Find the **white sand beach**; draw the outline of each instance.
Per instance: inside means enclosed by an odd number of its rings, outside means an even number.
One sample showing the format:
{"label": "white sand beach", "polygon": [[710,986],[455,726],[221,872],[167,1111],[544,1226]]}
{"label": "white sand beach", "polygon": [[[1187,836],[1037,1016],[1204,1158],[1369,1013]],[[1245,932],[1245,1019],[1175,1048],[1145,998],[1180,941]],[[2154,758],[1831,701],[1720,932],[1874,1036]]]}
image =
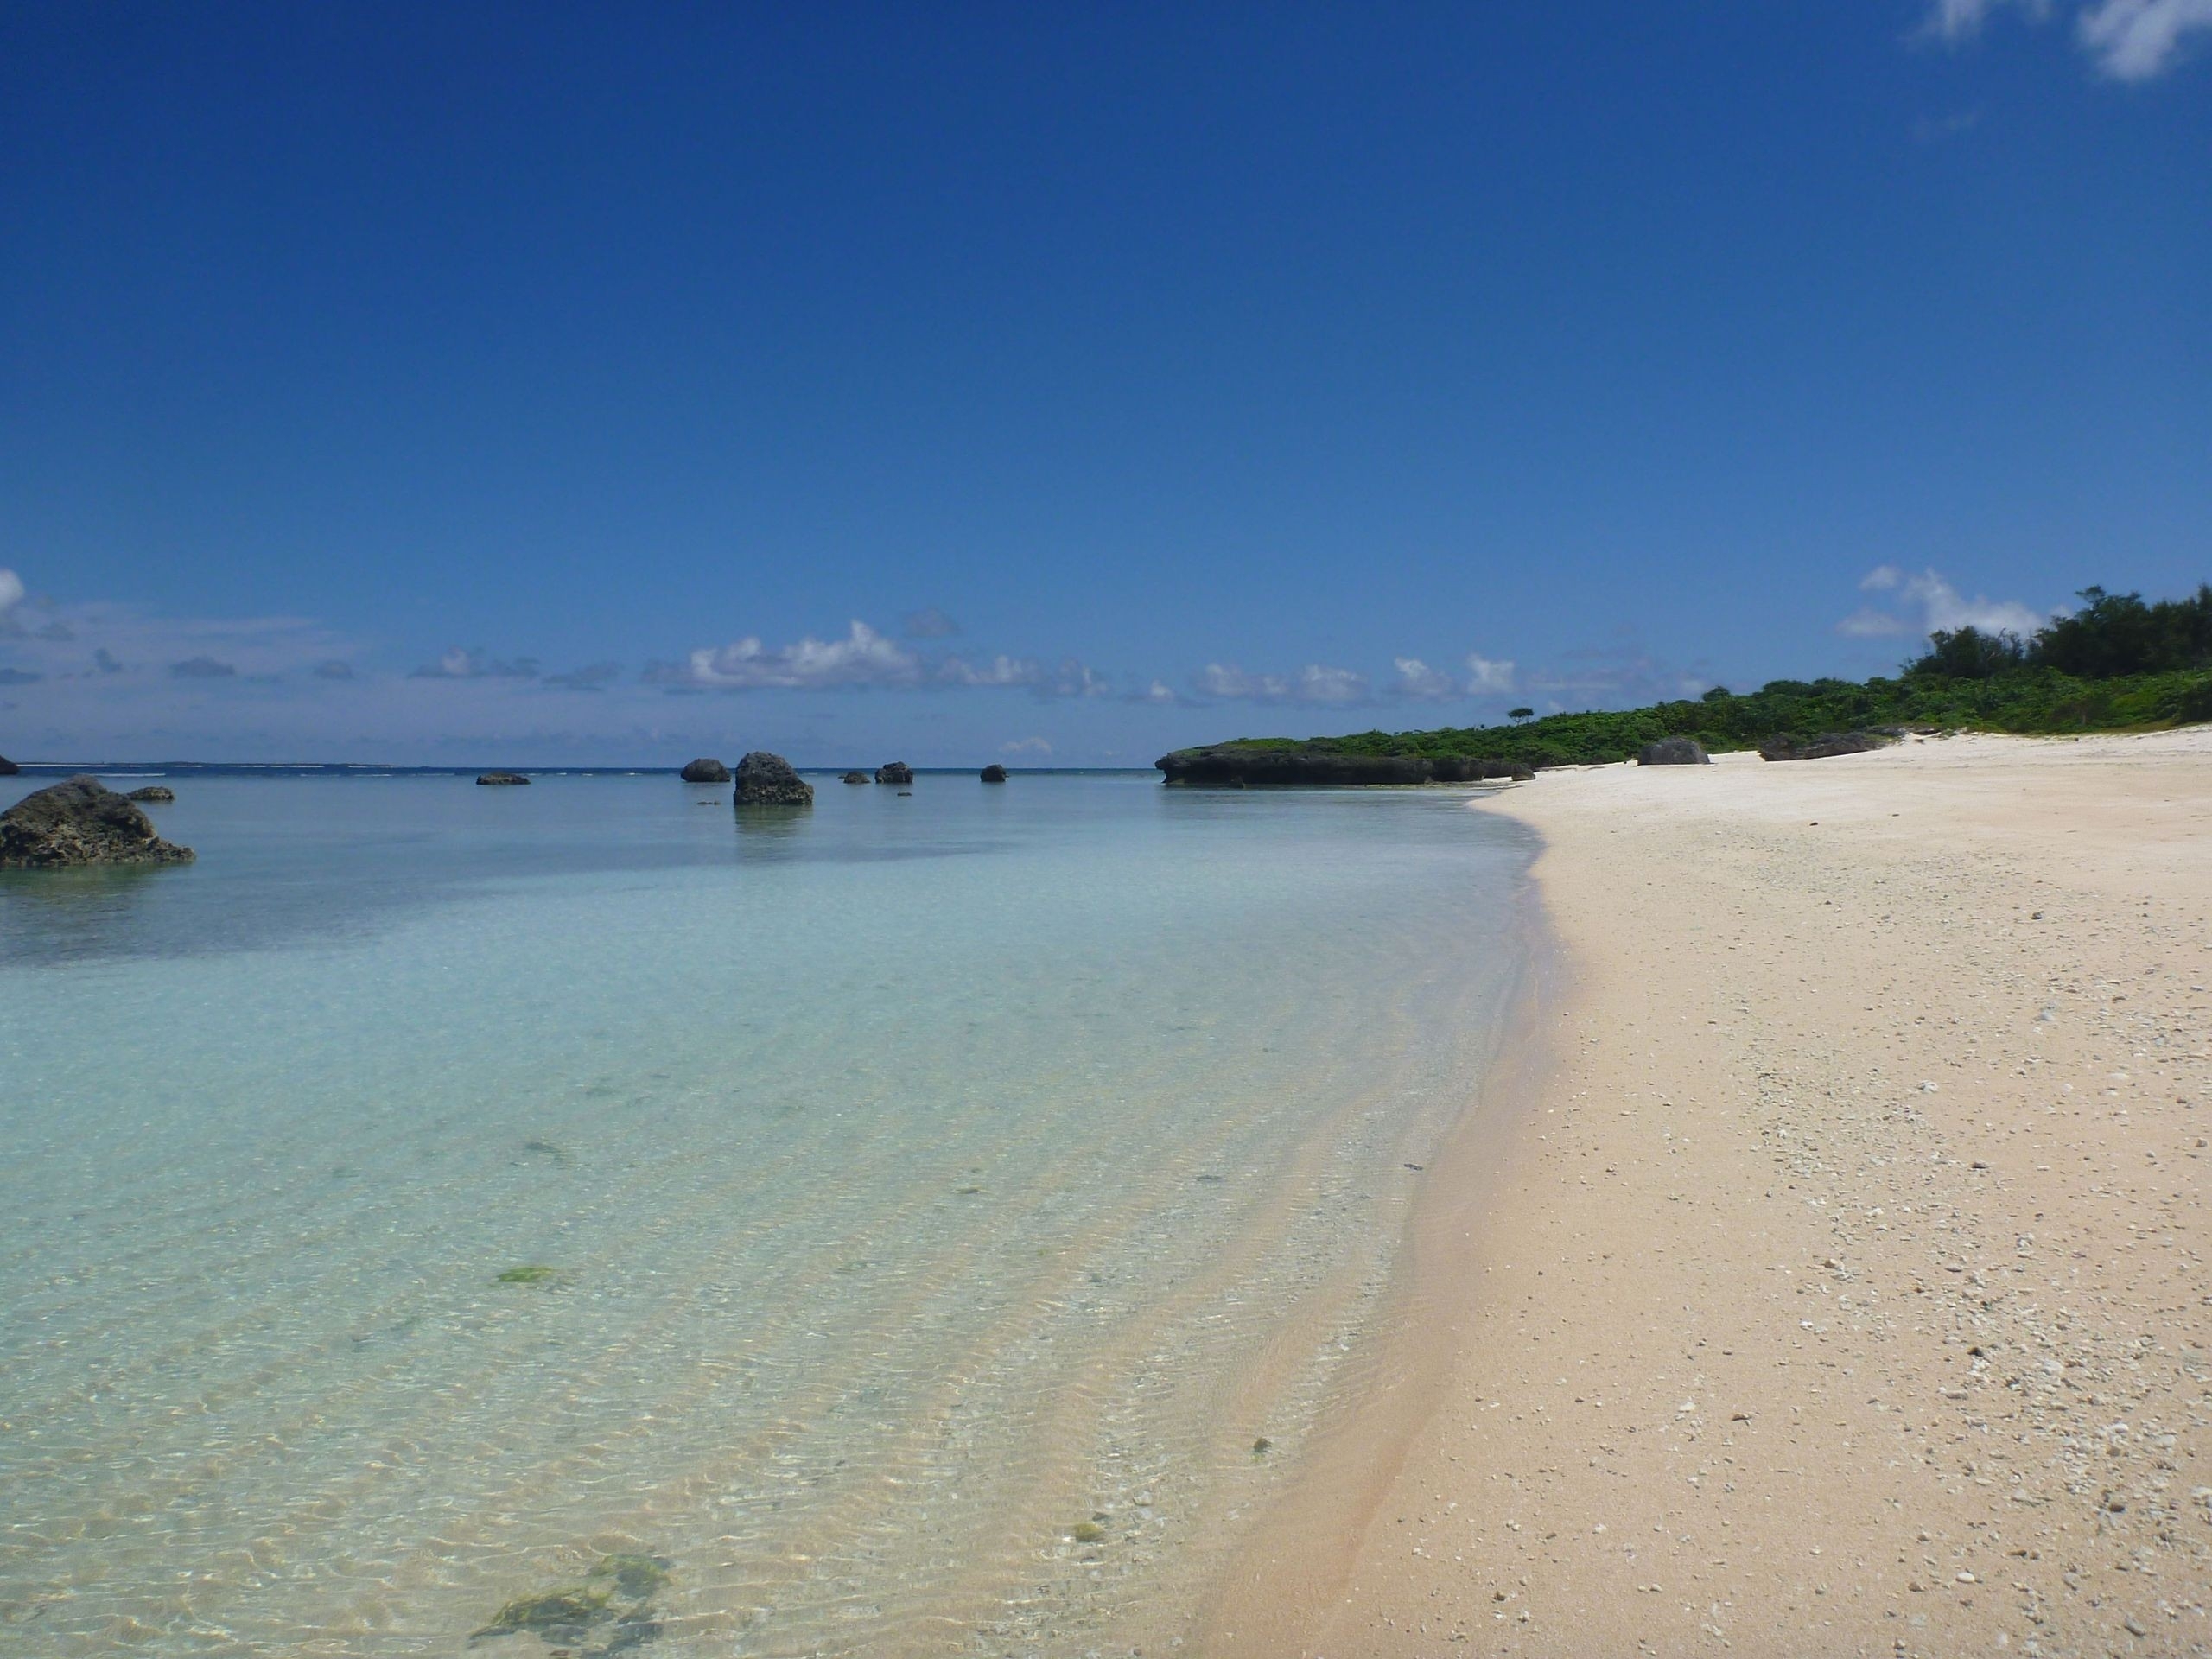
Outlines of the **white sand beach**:
{"label": "white sand beach", "polygon": [[[1544,835],[1537,879],[1562,948],[1564,987],[1544,1009],[1550,1052],[1496,1173],[1447,1166],[1423,1203],[1452,1225],[1397,1374],[1438,1380],[1371,1409],[1404,1431],[1370,1433],[1357,1479],[1325,1456],[1239,1565],[1200,1643],[1207,1655],[2202,1653],[2212,1644],[2212,1268],[2203,1190],[2212,1128],[2212,729],[2069,741],[1955,737],[1823,761],[1555,771],[1487,803]],[[1491,1182],[1481,1205],[1449,1183]]]}

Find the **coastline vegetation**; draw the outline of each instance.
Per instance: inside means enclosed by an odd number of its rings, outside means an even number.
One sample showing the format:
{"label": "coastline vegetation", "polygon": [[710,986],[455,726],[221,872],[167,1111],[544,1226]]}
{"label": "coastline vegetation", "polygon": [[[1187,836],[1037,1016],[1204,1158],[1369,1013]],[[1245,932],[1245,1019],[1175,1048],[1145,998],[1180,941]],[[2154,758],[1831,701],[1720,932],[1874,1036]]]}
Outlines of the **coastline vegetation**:
{"label": "coastline vegetation", "polygon": [[1560,713],[1534,719],[1517,709],[1510,725],[1395,733],[1372,731],[1334,737],[1240,739],[1217,747],[1356,755],[1477,756],[1541,767],[1623,761],[1648,742],[1671,736],[1690,736],[1714,752],[1751,748],[1775,736],[1887,729],[1975,730],[2036,735],[2147,729],[2212,721],[2212,583],[2184,599],[2150,602],[2093,587],[2081,592],[2082,605],[2028,636],[1966,627],[1931,633],[1926,651],[1890,677],[1774,681],[1746,694],[1716,686],[1701,696],[1624,710]]}

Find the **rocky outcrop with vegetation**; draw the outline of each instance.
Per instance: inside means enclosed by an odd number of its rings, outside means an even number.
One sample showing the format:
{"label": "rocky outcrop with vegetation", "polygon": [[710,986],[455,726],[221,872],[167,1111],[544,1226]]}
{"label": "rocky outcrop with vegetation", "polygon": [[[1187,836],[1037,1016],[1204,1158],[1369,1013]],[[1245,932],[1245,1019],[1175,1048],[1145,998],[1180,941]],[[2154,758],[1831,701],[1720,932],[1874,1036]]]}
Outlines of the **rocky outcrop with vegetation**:
{"label": "rocky outcrop with vegetation", "polygon": [[[2025,638],[1967,628],[1930,634],[1927,650],[1891,677],[1772,681],[1749,693],[1716,686],[1700,696],[1630,709],[1565,712],[1498,725],[1395,733],[1376,730],[1335,737],[1255,739],[1179,752],[1159,763],[1171,783],[1382,783],[1425,781],[1379,763],[1479,758],[1531,768],[1622,762],[1657,740],[1686,736],[1713,753],[1755,748],[1791,734],[1879,734],[1889,728],[2053,734],[2156,728],[2212,721],[2212,584],[2183,599],[2146,602],[2139,595],[2084,588],[2079,607]],[[1261,753],[1294,757],[1262,761]]]}
{"label": "rocky outcrop with vegetation", "polygon": [[1154,763],[1170,785],[1200,787],[1315,787],[1467,782],[1530,776],[1529,770],[1510,761],[1464,754],[1436,755],[1346,753],[1325,739],[1304,743],[1249,741],[1173,752]]}

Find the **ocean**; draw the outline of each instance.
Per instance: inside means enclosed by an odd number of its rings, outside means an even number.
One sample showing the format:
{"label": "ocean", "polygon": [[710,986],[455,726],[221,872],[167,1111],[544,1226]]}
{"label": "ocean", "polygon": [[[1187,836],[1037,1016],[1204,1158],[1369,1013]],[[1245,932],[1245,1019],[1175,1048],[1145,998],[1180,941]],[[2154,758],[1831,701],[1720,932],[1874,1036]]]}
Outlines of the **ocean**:
{"label": "ocean", "polygon": [[178,771],[156,822],[199,861],[151,872],[0,874],[0,1648],[25,1655],[1068,1655],[1167,1651],[1328,1414],[1355,1400],[1392,1319],[1392,1267],[1425,1163],[1479,1093],[1529,959],[1528,834],[1449,790],[1170,791],[1148,774],[921,774],[909,795],[817,773],[811,811],[733,813],[728,791],[657,775],[541,775],[530,788],[476,788],[467,774]]}

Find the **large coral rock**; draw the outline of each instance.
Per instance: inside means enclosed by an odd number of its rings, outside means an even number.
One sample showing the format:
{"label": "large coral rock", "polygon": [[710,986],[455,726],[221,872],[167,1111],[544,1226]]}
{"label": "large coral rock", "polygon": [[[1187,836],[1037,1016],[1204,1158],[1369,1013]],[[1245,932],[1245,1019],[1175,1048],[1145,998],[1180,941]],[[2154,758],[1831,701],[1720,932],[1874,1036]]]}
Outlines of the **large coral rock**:
{"label": "large coral rock", "polygon": [[877,784],[910,786],[914,779],[912,768],[904,761],[893,761],[879,767],[874,775]]}
{"label": "large coral rock", "polygon": [[109,790],[91,776],[77,776],[31,794],[0,816],[0,868],[58,868],[107,864],[155,865],[188,862],[194,859],[193,850],[160,840],[145,813],[122,795]]}
{"label": "large coral rock", "polygon": [[1639,751],[1637,760],[1640,766],[1701,765],[1709,763],[1709,757],[1700,743],[1690,738],[1675,735],[1644,744]]}
{"label": "large coral rock", "polygon": [[683,781],[702,784],[721,784],[731,782],[731,774],[728,767],[717,759],[702,757],[692,760],[683,767],[680,774]]}
{"label": "large coral rock", "polygon": [[811,805],[814,797],[812,787],[803,780],[783,757],[766,752],[750,752],[741,758],[735,773],[735,805]]}

